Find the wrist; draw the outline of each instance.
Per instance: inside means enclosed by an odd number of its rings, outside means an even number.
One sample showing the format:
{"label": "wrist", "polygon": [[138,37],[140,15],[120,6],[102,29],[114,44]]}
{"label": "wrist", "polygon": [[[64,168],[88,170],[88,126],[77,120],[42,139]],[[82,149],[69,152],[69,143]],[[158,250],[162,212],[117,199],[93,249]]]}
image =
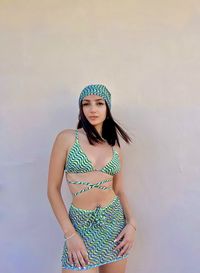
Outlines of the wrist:
{"label": "wrist", "polygon": [[129,220],[126,220],[126,224],[130,224],[136,231],[137,227],[136,223],[133,218]]}
{"label": "wrist", "polygon": [[74,236],[75,234],[76,236],[76,231],[74,232],[70,235],[68,237],[65,233],[64,236],[65,240],[67,240]]}
{"label": "wrist", "polygon": [[131,223],[126,223],[130,225],[134,228],[135,232],[137,230],[136,226]]}
{"label": "wrist", "polygon": [[73,229],[70,229],[63,231],[65,237],[69,237],[70,235],[76,232],[76,230],[72,228]]}

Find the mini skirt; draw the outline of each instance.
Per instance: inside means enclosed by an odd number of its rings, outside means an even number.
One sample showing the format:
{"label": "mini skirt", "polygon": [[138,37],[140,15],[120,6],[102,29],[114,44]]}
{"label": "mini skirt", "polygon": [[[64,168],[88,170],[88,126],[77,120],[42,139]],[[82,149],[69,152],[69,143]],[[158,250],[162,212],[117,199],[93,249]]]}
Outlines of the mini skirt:
{"label": "mini skirt", "polygon": [[86,247],[89,258],[90,263],[83,267],[79,268],[75,265],[70,265],[68,258],[68,254],[67,243],[65,240],[64,243],[63,250],[61,258],[62,269],[81,270],[86,270],[108,263],[114,262],[128,257],[129,253],[125,253],[124,255],[117,257],[121,249],[113,249],[124,239],[122,238],[116,242],[114,242],[115,239],[126,225],[125,215],[119,197],[115,196],[111,202],[105,207],[97,206],[95,209],[91,210],[82,209],[75,206],[71,203],[69,210],[69,217],[75,229],[79,234],[82,238]]}

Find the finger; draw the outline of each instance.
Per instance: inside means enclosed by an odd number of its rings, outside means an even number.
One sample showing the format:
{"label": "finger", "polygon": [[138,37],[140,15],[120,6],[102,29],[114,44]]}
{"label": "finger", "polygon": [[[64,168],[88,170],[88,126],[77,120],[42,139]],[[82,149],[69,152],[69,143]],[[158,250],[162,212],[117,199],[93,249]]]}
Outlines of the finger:
{"label": "finger", "polygon": [[84,267],[86,266],[84,265],[86,265],[82,255],[80,251],[78,251],[77,254],[78,259],[81,266]]}
{"label": "finger", "polygon": [[89,257],[87,251],[82,251],[82,255],[86,263],[89,264],[90,262],[89,261]]}
{"label": "finger", "polygon": [[113,249],[119,249],[124,246],[127,242],[124,240]]}
{"label": "finger", "polygon": [[133,247],[133,243],[130,243],[129,248],[130,249]]}
{"label": "finger", "polygon": [[73,267],[73,260],[71,251],[68,251],[68,258],[69,262]]}
{"label": "finger", "polygon": [[75,266],[81,268],[78,258],[76,252],[73,252],[73,258]]}
{"label": "finger", "polygon": [[123,256],[128,250],[129,246],[127,243],[120,252],[119,251],[118,257]]}
{"label": "finger", "polygon": [[118,241],[119,240],[124,236],[124,232],[122,232],[115,238],[114,242]]}

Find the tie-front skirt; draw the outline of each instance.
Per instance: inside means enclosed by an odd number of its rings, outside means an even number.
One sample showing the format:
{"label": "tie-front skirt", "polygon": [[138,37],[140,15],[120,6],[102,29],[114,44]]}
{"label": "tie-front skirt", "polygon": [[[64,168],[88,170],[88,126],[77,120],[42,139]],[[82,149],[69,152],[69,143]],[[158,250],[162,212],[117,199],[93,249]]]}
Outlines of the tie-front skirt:
{"label": "tie-front skirt", "polygon": [[74,270],[85,270],[116,261],[127,258],[129,254],[127,253],[121,256],[117,257],[121,249],[113,249],[122,241],[123,237],[115,243],[114,241],[126,224],[124,212],[118,196],[115,196],[112,201],[108,205],[104,207],[98,206],[92,210],[88,210],[79,208],[71,204],[69,208],[69,217],[75,229],[79,234],[82,238],[86,247],[89,258],[90,264],[86,264],[85,268],[79,268],[75,265],[71,265],[68,259],[68,254],[67,243],[65,240],[64,244],[62,256],[61,258],[62,268]]}

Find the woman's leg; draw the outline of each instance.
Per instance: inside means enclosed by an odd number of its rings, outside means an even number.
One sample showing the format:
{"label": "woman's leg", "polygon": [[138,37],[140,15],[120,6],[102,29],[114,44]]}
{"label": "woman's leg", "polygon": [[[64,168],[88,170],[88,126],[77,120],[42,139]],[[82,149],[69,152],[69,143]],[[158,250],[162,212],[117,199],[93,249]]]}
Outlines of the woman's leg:
{"label": "woman's leg", "polygon": [[99,273],[115,273],[113,272],[121,273],[125,273],[127,263],[128,259],[129,258],[124,258],[124,259],[114,262],[109,263],[104,265],[101,265],[99,268]]}

